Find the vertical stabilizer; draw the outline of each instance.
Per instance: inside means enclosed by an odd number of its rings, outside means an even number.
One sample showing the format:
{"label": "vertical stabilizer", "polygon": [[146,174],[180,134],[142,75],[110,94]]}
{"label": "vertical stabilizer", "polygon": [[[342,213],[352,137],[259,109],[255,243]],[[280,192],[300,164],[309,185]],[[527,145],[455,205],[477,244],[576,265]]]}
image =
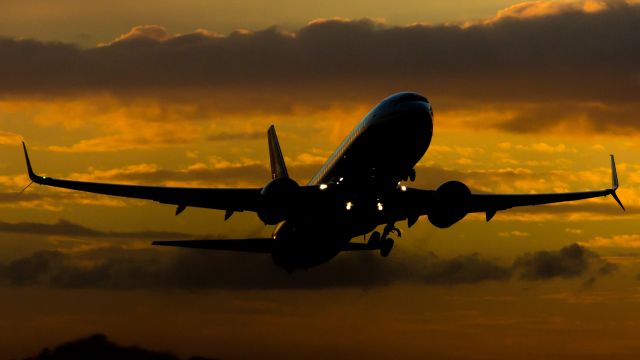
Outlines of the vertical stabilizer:
{"label": "vertical stabilizer", "polygon": [[278,139],[276,133],[275,128],[272,124],[268,130],[268,139],[269,151],[271,170],[272,180],[279,178],[289,178],[288,174],[283,156]]}

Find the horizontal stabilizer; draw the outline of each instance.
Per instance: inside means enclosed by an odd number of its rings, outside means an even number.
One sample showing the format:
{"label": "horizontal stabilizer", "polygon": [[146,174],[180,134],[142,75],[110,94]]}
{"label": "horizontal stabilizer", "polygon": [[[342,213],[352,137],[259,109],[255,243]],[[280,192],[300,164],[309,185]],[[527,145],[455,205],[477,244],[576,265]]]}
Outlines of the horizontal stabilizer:
{"label": "horizontal stabilizer", "polygon": [[189,240],[155,241],[151,245],[180,247],[201,249],[205,249],[229,251],[242,252],[265,253],[272,253],[278,243],[278,241],[271,238],[253,238],[249,239],[236,239],[214,240]]}

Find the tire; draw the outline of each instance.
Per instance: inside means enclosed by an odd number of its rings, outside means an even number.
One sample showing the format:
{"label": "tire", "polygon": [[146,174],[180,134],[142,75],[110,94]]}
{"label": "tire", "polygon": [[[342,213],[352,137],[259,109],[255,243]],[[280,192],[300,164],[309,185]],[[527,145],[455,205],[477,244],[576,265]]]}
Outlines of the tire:
{"label": "tire", "polygon": [[380,255],[383,257],[387,257],[390,253],[393,248],[394,244],[394,240],[390,238],[388,238],[381,242]]}

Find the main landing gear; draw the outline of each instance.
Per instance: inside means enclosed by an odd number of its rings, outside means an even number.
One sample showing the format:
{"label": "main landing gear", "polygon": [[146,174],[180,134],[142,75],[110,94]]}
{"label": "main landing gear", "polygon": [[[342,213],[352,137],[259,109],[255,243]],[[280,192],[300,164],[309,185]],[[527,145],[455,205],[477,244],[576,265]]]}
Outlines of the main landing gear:
{"label": "main landing gear", "polygon": [[375,248],[379,248],[381,256],[386,257],[388,256],[393,248],[394,244],[394,240],[392,238],[388,238],[388,235],[393,232],[395,232],[401,238],[401,233],[399,229],[394,226],[394,223],[388,223],[385,227],[381,235],[378,231],[374,231],[369,237],[368,244]]}

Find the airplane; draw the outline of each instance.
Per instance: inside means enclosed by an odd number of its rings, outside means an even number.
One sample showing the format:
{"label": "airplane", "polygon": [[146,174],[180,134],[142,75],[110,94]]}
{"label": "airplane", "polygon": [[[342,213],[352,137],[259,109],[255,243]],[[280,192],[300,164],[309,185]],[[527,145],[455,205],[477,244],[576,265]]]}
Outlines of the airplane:
{"label": "airplane", "polygon": [[[306,269],[326,263],[343,251],[376,250],[384,257],[389,255],[394,245],[391,233],[402,236],[395,223],[406,220],[409,228],[415,224],[420,216],[426,215],[431,224],[439,228],[447,228],[462,220],[468,213],[485,213],[487,223],[497,212],[515,207],[563,202],[611,195],[624,211],[624,207],[616,193],[619,185],[614,156],[610,155],[612,182],[611,188],[591,191],[537,194],[492,194],[471,192],[468,186],[459,181],[447,181],[435,189],[417,189],[403,185],[403,181],[414,181],[416,176],[415,167],[429,147],[433,133],[433,113],[431,103],[423,96],[414,92],[401,92],[388,97],[377,105],[360,121],[307,184],[302,186],[289,177],[282,151],[273,124],[267,131],[271,173],[271,179],[263,188],[196,188],[130,185],[87,182],[52,178],[34,174],[28,155],[26,145],[22,143],[29,177],[32,183],[107,195],[144,199],[177,206],[175,216],[190,207],[224,210],[225,222],[236,212],[253,211],[265,225],[276,225],[270,238],[153,241],[152,245],[271,254],[274,263],[290,273],[298,269]],[[354,238],[368,235],[366,242],[351,242]],[[374,230],[384,224],[382,232]]]}

